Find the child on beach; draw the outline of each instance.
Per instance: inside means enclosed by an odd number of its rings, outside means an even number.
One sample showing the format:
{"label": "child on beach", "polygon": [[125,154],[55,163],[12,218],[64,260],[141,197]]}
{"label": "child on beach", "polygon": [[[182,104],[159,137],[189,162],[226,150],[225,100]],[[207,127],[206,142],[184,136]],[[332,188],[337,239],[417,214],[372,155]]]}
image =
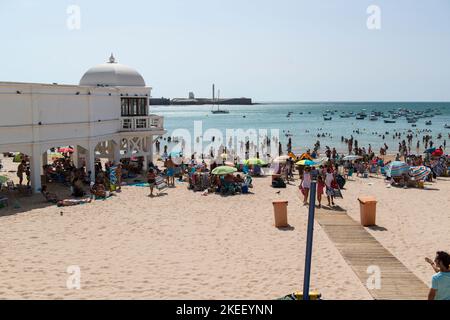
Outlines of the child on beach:
{"label": "child on beach", "polygon": [[155,170],[152,168],[150,168],[148,172],[148,173],[147,177],[150,189],[150,193],[149,197],[154,197],[153,192],[156,181],[156,177]]}
{"label": "child on beach", "polygon": [[432,283],[428,298],[428,300],[450,300],[450,255],[446,252],[439,251],[436,255],[434,262],[429,257],[424,260],[429,263],[432,267],[436,273],[432,278]]}
{"label": "child on beach", "polygon": [[318,206],[318,208],[322,208],[321,207],[322,196],[324,192],[325,184],[322,176],[320,175],[318,176],[317,187],[317,199],[319,203]]}

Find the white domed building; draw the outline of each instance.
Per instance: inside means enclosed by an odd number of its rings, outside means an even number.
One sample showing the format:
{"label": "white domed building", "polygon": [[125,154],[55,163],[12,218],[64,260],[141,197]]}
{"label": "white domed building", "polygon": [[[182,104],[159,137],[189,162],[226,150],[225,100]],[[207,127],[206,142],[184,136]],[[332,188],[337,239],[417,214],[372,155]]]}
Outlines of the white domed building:
{"label": "white domed building", "polygon": [[32,187],[36,192],[41,188],[43,168],[47,161],[47,150],[69,145],[74,148],[73,161],[78,168],[86,164],[86,170],[91,171],[91,180],[95,178],[95,158],[109,158],[117,163],[121,158],[144,157],[144,168],[153,158],[153,146],[156,139],[165,134],[163,118],[159,116],[150,114],[149,103],[152,88],[147,86],[141,74],[131,67],[117,63],[112,54],[108,62],[91,68],[81,78],[79,85],[68,85],[0,82],[0,152],[20,152],[30,157]]}

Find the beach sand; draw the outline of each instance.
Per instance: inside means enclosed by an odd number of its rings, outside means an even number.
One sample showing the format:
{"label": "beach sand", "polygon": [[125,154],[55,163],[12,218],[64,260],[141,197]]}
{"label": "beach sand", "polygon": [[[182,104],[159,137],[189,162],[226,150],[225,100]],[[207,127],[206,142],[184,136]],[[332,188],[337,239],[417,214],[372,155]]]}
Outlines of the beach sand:
{"label": "beach sand", "polygon": [[[187,183],[179,183],[158,198],[148,198],[148,188],[124,187],[122,192],[109,199],[75,207],[60,208],[44,203],[39,195],[12,200],[22,208],[15,209],[13,205],[0,210],[0,299],[275,299],[302,289],[306,239],[307,207],[302,206],[296,185],[289,186],[278,195],[270,186],[270,178],[255,178],[252,194],[227,197],[211,194],[207,196],[187,190]],[[440,180],[431,186],[437,190],[426,190],[386,188],[382,179],[355,179],[346,185],[345,199],[336,201],[355,219],[359,219],[358,194],[373,194],[379,199],[377,223],[388,231],[369,231],[423,281],[428,281],[433,272],[422,260],[427,255],[432,257],[437,249],[448,249],[450,222],[448,209],[449,205],[450,180]],[[368,292],[319,225],[315,225],[311,288],[320,291],[325,299],[372,299]],[[291,228],[284,230],[275,229],[272,200],[285,199],[289,201],[288,212]],[[81,268],[81,290],[67,289],[67,268],[74,265]],[[8,159],[3,161],[7,169],[15,169]]]}

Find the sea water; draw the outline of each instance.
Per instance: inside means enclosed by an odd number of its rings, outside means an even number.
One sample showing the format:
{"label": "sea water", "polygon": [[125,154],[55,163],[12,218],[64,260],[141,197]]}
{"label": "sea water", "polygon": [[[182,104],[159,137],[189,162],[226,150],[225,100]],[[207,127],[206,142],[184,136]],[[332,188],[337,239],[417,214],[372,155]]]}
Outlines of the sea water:
{"label": "sea water", "polygon": [[[220,106],[221,109],[229,110],[230,114],[212,114],[211,110],[218,108],[210,105],[198,106],[151,106],[151,113],[161,115],[165,117],[164,121],[167,132],[166,138],[171,135],[177,129],[188,129],[194,140],[194,122],[201,121],[203,133],[209,129],[217,129],[221,131],[225,138],[227,129],[258,130],[267,129],[270,137],[270,129],[278,129],[281,143],[285,151],[288,138],[287,133],[292,134],[292,140],[294,151],[301,152],[313,147],[315,141],[320,140],[322,149],[326,146],[334,147],[340,152],[347,152],[347,145],[341,142],[341,137],[348,138],[352,135],[358,142],[359,146],[364,146],[367,150],[369,143],[376,152],[386,143],[389,147],[388,153],[396,153],[398,149],[398,143],[407,138],[405,134],[410,130],[414,135],[412,151],[416,152],[416,142],[420,139],[421,151],[423,151],[422,135],[427,134],[432,135],[435,145],[439,146],[445,141],[450,142],[449,136],[450,130],[445,128],[446,124],[450,125],[450,103],[428,102],[409,103],[401,102],[377,103],[360,103],[356,102],[348,103],[268,103],[245,106]],[[380,116],[377,121],[369,120],[370,112],[376,111],[391,115],[388,111],[401,108],[416,111],[424,111],[430,108],[443,114],[427,118],[419,118],[414,128],[404,117],[396,118],[396,123],[390,124],[384,123],[385,119]],[[356,120],[355,116],[348,118],[341,118],[339,114],[352,112],[356,114],[364,110],[368,116],[365,120]],[[335,111],[331,121],[324,121],[324,115],[328,111]],[[395,132],[403,134],[401,139],[392,139]],[[442,133],[442,139],[437,139],[438,133]],[[432,121],[432,125],[426,125],[425,121]],[[170,145],[164,140],[160,146],[166,145]],[[324,133],[328,135],[319,138]],[[385,141],[381,138],[385,134]]]}

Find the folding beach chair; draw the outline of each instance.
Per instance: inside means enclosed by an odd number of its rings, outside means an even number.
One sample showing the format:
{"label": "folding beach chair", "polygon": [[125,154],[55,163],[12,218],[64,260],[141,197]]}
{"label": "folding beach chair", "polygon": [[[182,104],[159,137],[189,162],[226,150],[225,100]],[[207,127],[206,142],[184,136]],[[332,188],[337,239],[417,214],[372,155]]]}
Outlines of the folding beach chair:
{"label": "folding beach chair", "polygon": [[155,186],[158,191],[158,194],[162,193],[162,192],[168,188],[168,186],[163,176],[157,176],[155,180]]}

